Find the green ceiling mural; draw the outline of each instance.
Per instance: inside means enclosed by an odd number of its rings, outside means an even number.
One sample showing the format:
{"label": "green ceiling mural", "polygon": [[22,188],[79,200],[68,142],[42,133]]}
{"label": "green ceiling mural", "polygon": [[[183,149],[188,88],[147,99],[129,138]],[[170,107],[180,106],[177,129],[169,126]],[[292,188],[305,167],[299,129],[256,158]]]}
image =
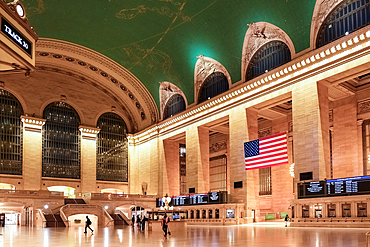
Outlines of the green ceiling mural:
{"label": "green ceiling mural", "polygon": [[185,94],[189,104],[194,103],[193,94],[194,67],[197,60],[196,56],[203,55],[219,61],[229,72],[234,83],[241,79],[241,61],[243,41],[249,23],[264,21],[278,26],[290,36],[298,53],[310,46],[310,28],[315,0],[163,0],[101,0],[97,1],[49,0],[23,0],[31,24],[40,37],[59,39],[75,43],[92,49],[109,57],[131,71],[148,89],[159,106],[159,81],[170,81],[179,87]]}

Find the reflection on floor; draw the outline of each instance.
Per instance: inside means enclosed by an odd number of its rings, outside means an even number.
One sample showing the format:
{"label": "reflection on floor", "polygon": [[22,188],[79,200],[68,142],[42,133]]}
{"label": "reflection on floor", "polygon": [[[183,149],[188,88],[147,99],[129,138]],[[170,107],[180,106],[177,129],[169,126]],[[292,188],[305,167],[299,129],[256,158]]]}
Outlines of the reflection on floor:
{"label": "reflection on floor", "polygon": [[123,246],[142,247],[157,246],[162,247],[166,246],[170,247],[191,246],[249,246],[258,247],[262,246],[273,247],[316,247],[320,246],[341,247],[350,247],[365,246],[366,241],[365,236],[367,229],[323,228],[295,228],[287,227],[286,229],[282,223],[260,224],[236,226],[189,226],[181,232],[173,232],[170,237],[165,238],[161,232],[141,232],[128,226],[100,228],[95,229],[94,234],[89,233],[84,235],[82,227],[76,228],[37,228],[9,226],[0,229],[0,247],[33,247],[37,246],[52,247],[66,246],[113,247]]}

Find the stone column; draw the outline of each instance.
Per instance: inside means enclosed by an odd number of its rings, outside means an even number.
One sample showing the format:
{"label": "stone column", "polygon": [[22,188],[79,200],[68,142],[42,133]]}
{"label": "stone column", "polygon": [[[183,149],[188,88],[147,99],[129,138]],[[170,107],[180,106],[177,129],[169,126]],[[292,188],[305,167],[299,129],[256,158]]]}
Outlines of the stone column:
{"label": "stone column", "polygon": [[188,127],[186,131],[186,176],[187,181],[186,186],[188,191],[190,187],[191,188],[195,188],[195,193],[204,193],[209,191],[209,130],[203,127],[198,127],[194,125]]}
{"label": "stone column", "polygon": [[363,152],[362,132],[362,127],[363,121],[364,120],[360,119],[358,120],[357,121],[357,139],[358,159],[358,163],[359,167],[363,169],[362,172],[363,175],[367,175],[367,169],[364,165]]}
{"label": "stone column", "polygon": [[327,177],[330,178],[330,164],[329,127],[329,111],[328,88],[323,84],[307,80],[299,83],[293,88],[292,95],[292,112],[293,126],[294,148],[295,174],[295,185],[299,181],[300,173],[307,172],[313,172],[313,180],[322,180]]}
{"label": "stone column", "polygon": [[359,162],[358,143],[360,143],[362,139],[358,140],[357,110],[356,97],[349,97],[342,100],[334,101],[333,106],[333,151],[332,149],[333,157],[333,177],[337,178],[363,175],[363,166]]}
{"label": "stone column", "polygon": [[336,218],[341,218],[342,216],[342,210],[341,203],[338,201],[334,203],[336,203]]}
{"label": "stone column", "polygon": [[83,126],[78,126],[81,133],[81,192],[83,193],[96,192],[97,188],[96,187],[96,147],[97,135],[99,132],[98,128],[87,127]]}
{"label": "stone column", "polygon": [[163,140],[164,151],[165,163],[167,178],[165,182],[167,186],[169,194],[167,194],[172,196],[181,194],[180,193],[180,173],[179,166],[180,168],[179,159],[179,143],[171,140]]}
{"label": "stone column", "polygon": [[23,188],[29,190],[41,190],[42,168],[42,128],[46,121],[45,119],[41,119],[33,117],[25,116],[21,116],[21,120],[23,124],[23,168],[22,172],[23,184]]}

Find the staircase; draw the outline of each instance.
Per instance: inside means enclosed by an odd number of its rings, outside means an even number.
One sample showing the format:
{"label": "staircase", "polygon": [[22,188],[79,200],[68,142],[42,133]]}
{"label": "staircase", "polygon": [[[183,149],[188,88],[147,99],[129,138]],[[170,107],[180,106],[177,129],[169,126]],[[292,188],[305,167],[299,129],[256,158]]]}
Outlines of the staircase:
{"label": "staircase", "polygon": [[46,220],[46,227],[66,227],[65,224],[62,219],[60,215],[61,214],[51,214],[53,213],[48,214],[44,213],[44,216]]}
{"label": "staircase", "polygon": [[116,214],[110,214],[111,216],[114,220],[114,225],[128,225],[128,223],[120,216],[122,215]]}
{"label": "staircase", "polygon": [[128,214],[128,213],[121,210],[115,210],[115,214],[113,215],[115,215],[125,222],[128,225],[132,224],[131,223],[131,219],[129,219]]}
{"label": "staircase", "polygon": [[70,204],[86,204],[84,200],[82,199],[76,199],[66,198],[65,197],[64,202],[65,205]]}

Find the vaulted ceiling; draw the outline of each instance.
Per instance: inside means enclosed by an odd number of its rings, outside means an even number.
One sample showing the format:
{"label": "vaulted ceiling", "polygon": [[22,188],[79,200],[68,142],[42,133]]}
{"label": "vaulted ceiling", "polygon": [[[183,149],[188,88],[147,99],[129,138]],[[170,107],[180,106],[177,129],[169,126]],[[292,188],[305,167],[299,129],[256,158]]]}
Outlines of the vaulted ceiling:
{"label": "vaulted ceiling", "polygon": [[248,28],[247,24],[264,21],[276,25],[289,35],[295,47],[297,53],[310,46],[310,32],[312,16],[316,0],[236,0],[232,1],[220,0],[104,0],[97,1],[47,0],[24,0],[29,21],[38,35],[43,38],[53,38],[78,44],[94,50],[106,56],[126,68],[143,83],[159,106],[159,82],[168,81],[179,87],[185,94],[189,104],[194,103],[194,68],[198,55],[203,55],[214,59],[221,63],[229,71],[233,83],[241,81],[241,62],[243,41]]}

